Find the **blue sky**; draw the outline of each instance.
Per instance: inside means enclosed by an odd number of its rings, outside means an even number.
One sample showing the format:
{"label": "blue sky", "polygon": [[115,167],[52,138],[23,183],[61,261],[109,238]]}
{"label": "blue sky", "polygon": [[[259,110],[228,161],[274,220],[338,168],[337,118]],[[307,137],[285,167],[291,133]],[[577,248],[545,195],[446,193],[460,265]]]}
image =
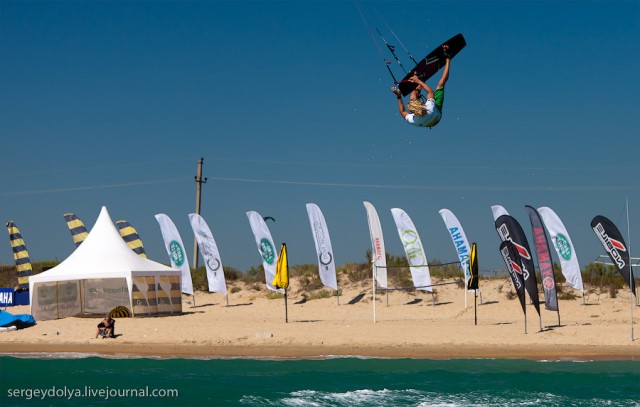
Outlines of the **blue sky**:
{"label": "blue sky", "polygon": [[[225,265],[243,270],[261,264],[245,212],[252,209],[277,220],[269,224],[276,243],[287,242],[291,264],[312,263],[316,254],[304,204],[314,202],[325,212],[337,264],[362,260],[370,242],[363,200],[371,202],[379,211],[388,253],[403,254],[389,209],[400,206],[413,218],[429,257],[451,262],[457,257],[438,211],[445,207],[457,214],[470,240],[478,242],[481,269],[502,268],[490,205],[501,204],[531,233],[524,205],[549,206],[557,212],[570,232],[582,267],[604,252],[589,226],[594,215],[608,216],[627,235],[625,199],[630,199],[631,249],[640,245],[640,178],[638,120],[640,85],[640,3],[636,1],[497,1],[359,2],[367,24],[363,23],[355,2],[217,2],[121,2],[1,1],[0,6],[0,128],[5,164],[0,172],[0,216],[14,220],[24,236],[32,260],[64,259],[75,249],[62,215],[73,211],[90,227],[104,204],[114,220],[126,219],[138,229],[151,259],[168,262],[154,213],[167,213],[179,228],[191,259],[193,236],[186,215],[195,210],[195,174],[198,158],[204,157],[203,215],[215,235]],[[398,114],[390,78],[366,26],[381,28],[407,67],[410,61],[390,32],[391,28],[418,59],[458,31],[465,35],[468,46],[453,60],[442,121],[433,131],[407,126]],[[12,263],[8,238],[0,262]]]}

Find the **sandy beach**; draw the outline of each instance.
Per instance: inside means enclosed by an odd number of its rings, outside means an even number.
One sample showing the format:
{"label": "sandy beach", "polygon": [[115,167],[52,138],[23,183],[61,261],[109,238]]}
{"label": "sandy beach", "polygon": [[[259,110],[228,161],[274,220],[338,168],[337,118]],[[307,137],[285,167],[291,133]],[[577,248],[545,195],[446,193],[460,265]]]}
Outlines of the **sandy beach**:
{"label": "sandy beach", "polygon": [[[95,329],[101,318],[70,318],[37,322],[35,326],[22,330],[0,333],[0,353],[80,353],[121,356],[172,357],[227,357],[316,358],[343,356],[446,359],[451,358],[516,358],[558,360],[627,359],[640,361],[640,308],[635,307],[635,340],[631,341],[629,289],[622,289],[614,299],[606,293],[588,295],[584,304],[580,292],[576,299],[560,300],[560,327],[556,313],[542,309],[542,331],[537,313],[532,305],[527,306],[527,333],[524,332],[524,317],[517,299],[509,299],[510,281],[506,278],[481,281],[482,305],[478,299],[477,314],[478,324],[474,326],[474,301],[472,293],[467,293],[467,305],[465,309],[464,290],[455,284],[436,287],[435,307],[431,294],[400,291],[377,293],[375,322],[370,282],[343,287],[343,293],[338,302],[336,297],[306,300],[294,279],[290,288],[288,303],[289,322],[285,324],[285,308],[283,298],[269,299],[266,288],[256,291],[245,288],[229,296],[229,307],[223,294],[196,292],[194,308],[191,296],[183,296],[183,314],[148,318],[125,318],[116,320],[116,339],[95,339]],[[29,313],[27,306],[6,309],[13,314]]]}

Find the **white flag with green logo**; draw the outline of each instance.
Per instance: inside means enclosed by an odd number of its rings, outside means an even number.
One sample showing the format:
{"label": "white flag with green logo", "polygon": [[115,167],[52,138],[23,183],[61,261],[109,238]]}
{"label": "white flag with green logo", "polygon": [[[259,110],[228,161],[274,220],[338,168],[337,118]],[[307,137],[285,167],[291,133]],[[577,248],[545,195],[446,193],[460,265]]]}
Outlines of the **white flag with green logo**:
{"label": "white flag with green logo", "polygon": [[278,254],[270,232],[263,218],[258,212],[252,211],[245,212],[248,217],[252,231],[254,235],[258,250],[263,262],[263,266],[265,273],[266,284],[268,289],[282,293],[284,293],[284,289],[278,289],[272,285],[274,279],[276,274],[276,266],[278,258]]}
{"label": "white flag with green logo", "polygon": [[408,262],[410,266],[410,270],[415,288],[425,291],[432,292],[431,281],[426,253],[425,252],[416,228],[408,214],[403,210],[399,208],[392,208],[391,210],[398,232],[401,241],[403,245]]}
{"label": "white flag with green logo", "polygon": [[164,214],[156,214],[155,217],[159,224],[167,252],[170,258],[172,267],[176,268],[181,270],[181,291],[186,294],[193,295],[193,289],[190,269],[184,245],[176,226],[168,216]]}
{"label": "white flag with green logo", "polygon": [[584,291],[582,278],[580,268],[574,248],[568,233],[564,225],[558,216],[551,208],[545,207],[539,207],[538,211],[551,238],[556,251],[559,257],[563,274],[568,285],[577,290]]}

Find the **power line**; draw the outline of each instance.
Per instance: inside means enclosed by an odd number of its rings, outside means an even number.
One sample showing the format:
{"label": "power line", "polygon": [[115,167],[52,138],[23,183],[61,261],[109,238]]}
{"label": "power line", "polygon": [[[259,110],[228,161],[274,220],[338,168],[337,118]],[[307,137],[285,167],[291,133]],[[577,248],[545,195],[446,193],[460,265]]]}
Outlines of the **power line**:
{"label": "power line", "polygon": [[318,166],[341,167],[374,168],[394,168],[417,169],[438,169],[449,170],[453,169],[466,170],[489,170],[502,171],[506,170],[511,171],[541,171],[545,170],[552,171],[563,171],[574,170],[579,171],[592,170],[597,171],[612,170],[629,171],[640,170],[640,167],[544,167],[519,167],[507,166],[503,167],[481,166],[462,166],[458,165],[452,166],[405,165],[368,164],[364,163],[334,163],[306,161],[288,161],[266,160],[239,159],[219,157],[213,157],[209,160],[218,161],[264,164],[290,165]]}
{"label": "power line", "polygon": [[148,185],[172,183],[179,182],[183,182],[189,179],[188,177],[180,177],[178,178],[170,178],[137,182],[113,184],[109,184],[89,186],[71,187],[66,188],[48,189],[21,191],[0,192],[0,197],[18,196],[27,195],[34,195],[51,193],[68,192],[104,189],[126,187]]}
{"label": "power line", "polygon": [[134,162],[127,164],[117,164],[97,166],[62,168],[57,169],[49,168],[40,170],[36,170],[15,172],[8,172],[0,173],[0,176],[14,176],[18,175],[22,176],[27,175],[47,173],[79,172],[85,172],[91,170],[97,170],[112,169],[125,168],[140,167],[144,166],[173,164],[181,162],[187,162],[192,160],[182,159],[178,159],[174,160],[153,161],[143,162]]}
{"label": "power line", "polygon": [[[377,184],[322,182],[299,181],[291,180],[275,180],[251,178],[225,177],[208,177],[208,180],[235,182],[290,185],[351,188],[360,188],[402,190],[424,190],[447,191],[550,191],[633,191],[640,190],[640,185],[606,186],[528,186],[454,185],[411,185]],[[183,182],[188,181],[189,177],[174,177],[161,179],[127,183],[109,184],[38,190],[18,191],[0,192],[0,197],[34,195],[51,193],[80,191],[104,189]]]}
{"label": "power line", "polygon": [[210,180],[260,183],[295,185],[338,187],[361,188],[390,189],[425,190],[456,190],[479,191],[618,191],[640,190],[640,185],[620,186],[565,186],[551,187],[547,186],[535,187],[511,186],[467,186],[445,185],[407,185],[373,184],[337,183],[278,180],[254,179],[248,178],[214,177],[209,177]]}

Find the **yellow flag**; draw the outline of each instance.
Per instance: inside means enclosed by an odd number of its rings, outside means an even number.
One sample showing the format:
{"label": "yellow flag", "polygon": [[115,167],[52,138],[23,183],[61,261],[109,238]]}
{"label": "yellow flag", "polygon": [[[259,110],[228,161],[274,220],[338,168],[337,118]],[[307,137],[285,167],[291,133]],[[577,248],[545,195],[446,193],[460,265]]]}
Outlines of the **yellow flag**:
{"label": "yellow flag", "polygon": [[272,284],[275,288],[287,289],[289,284],[288,271],[288,265],[286,245],[284,242],[281,246],[280,254],[277,262],[276,269],[276,274]]}

